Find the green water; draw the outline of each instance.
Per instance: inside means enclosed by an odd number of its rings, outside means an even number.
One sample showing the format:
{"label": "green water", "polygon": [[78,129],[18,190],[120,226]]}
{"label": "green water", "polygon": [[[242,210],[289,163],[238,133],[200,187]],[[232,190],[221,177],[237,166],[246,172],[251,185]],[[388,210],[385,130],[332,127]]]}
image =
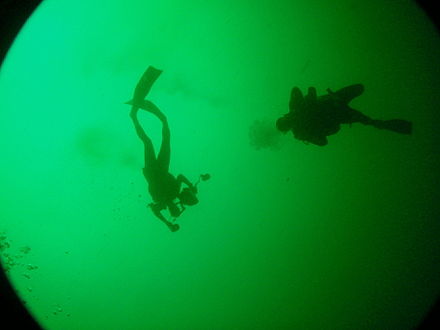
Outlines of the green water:
{"label": "green water", "polygon": [[[45,329],[179,329],[410,329],[421,319],[440,290],[439,172],[439,37],[425,15],[410,1],[293,0],[285,1],[210,0],[200,1],[159,0],[91,1],[46,0],[29,20],[14,43],[0,71],[1,194],[0,253],[10,279],[32,313]],[[146,207],[151,201],[142,172],[143,150],[128,115],[130,108],[122,103],[130,99],[138,79],[150,64],[164,71],[148,96],[168,116],[172,137],[171,173],[183,173],[193,182],[202,173],[211,173],[211,180],[199,184],[199,204],[188,208],[178,221],[182,229],[173,234]],[[353,107],[376,119],[402,118],[414,122],[412,137],[355,124],[330,137],[328,147],[310,146],[274,131],[274,120],[288,111],[290,88],[315,86],[321,95],[329,87],[335,90],[353,83],[364,83],[366,92],[351,103]],[[157,148],[160,143],[160,122],[147,113],[141,113],[141,121]]]}

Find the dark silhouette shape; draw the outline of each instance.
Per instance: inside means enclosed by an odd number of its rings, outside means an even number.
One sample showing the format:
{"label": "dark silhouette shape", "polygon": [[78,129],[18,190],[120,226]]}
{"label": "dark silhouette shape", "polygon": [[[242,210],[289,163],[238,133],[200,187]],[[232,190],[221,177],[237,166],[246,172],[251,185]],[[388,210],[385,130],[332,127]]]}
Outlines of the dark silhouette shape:
{"label": "dark silhouette shape", "polygon": [[[170,157],[171,150],[170,147],[170,131],[166,116],[150,101],[144,99],[155,81],[162,72],[150,66],[144,74],[135,89],[133,100],[126,103],[132,105],[130,116],[133,122],[137,134],[142,141],[144,145],[145,166],[143,172],[148,184],[149,192],[155,202],[148,204],[155,215],[168,226],[170,230],[174,232],[179,229],[179,225],[168,220],[162,215],[161,211],[167,208],[174,221],[185,209],[185,205],[194,205],[198,203],[197,194],[197,185],[201,179],[204,181],[209,179],[209,174],[202,175],[198,182],[194,185],[182,174],[178,175],[176,179],[169,171]],[[162,142],[157,158],[151,140],[147,135],[138,120],[138,109],[146,110],[156,116],[162,122]],[[185,183],[187,187],[181,189],[181,183]]]}
{"label": "dark silhouette shape", "polygon": [[378,128],[392,131],[402,134],[411,134],[412,130],[412,123],[408,121],[399,119],[385,120],[380,120],[372,119],[359,111],[351,108],[349,104],[354,98],[362,94],[364,90],[363,84],[356,84],[341,89],[335,92],[327,89],[328,94],[317,97],[315,87],[310,87],[306,96],[296,87],[292,88],[290,101],[289,105],[290,111],[282,117],[277,120],[276,125],[279,131],[285,132],[292,131],[295,138],[306,142],[312,143],[319,146],[323,146],[328,144],[327,136],[337,133],[340,129],[340,124],[345,124],[360,123]]}

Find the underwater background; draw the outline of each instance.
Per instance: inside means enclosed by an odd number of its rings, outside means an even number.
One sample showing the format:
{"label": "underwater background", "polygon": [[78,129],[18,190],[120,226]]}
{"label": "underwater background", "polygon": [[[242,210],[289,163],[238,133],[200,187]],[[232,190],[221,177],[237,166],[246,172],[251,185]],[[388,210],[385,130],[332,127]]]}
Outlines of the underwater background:
{"label": "underwater background", "polygon": [[[3,266],[24,303],[45,329],[411,329],[420,321],[440,292],[439,151],[438,113],[440,78],[438,34],[423,12],[412,1],[337,1],[315,0],[267,1],[228,0],[194,1],[166,0],[87,1],[45,0],[33,14],[14,43],[0,70],[0,137],[3,145],[0,160],[0,253]],[[151,201],[143,174],[143,149],[128,115],[130,107],[123,103],[130,99],[138,80],[149,64],[164,71],[147,96],[167,115],[171,130],[171,174],[182,173],[195,182],[201,173],[210,173],[211,180],[199,184],[199,204],[188,208],[178,220],[181,229],[174,233],[154,217],[147,206]],[[287,112],[291,88],[315,86],[319,95],[355,83],[364,83],[366,90],[350,105],[376,119],[404,118],[413,122],[413,135],[406,136],[357,124],[344,125],[325,147],[311,146],[275,131],[275,120]],[[161,123],[146,112],[140,118],[157,149],[160,144]]]}

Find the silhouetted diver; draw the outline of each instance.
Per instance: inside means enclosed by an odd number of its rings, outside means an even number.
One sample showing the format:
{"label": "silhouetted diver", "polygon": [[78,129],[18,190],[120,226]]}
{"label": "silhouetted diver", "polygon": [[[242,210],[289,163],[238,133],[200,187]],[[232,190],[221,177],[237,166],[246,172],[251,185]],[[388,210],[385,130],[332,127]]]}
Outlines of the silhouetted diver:
{"label": "silhouetted diver", "polygon": [[[185,205],[194,205],[198,203],[197,195],[197,185],[200,181],[209,179],[209,174],[201,175],[199,181],[193,185],[184,175],[180,174],[176,178],[169,172],[170,156],[170,131],[166,116],[150,101],[144,99],[155,81],[162,72],[150,66],[143,75],[136,87],[134,94],[133,100],[125,103],[132,105],[130,116],[132,120],[137,134],[144,144],[144,148],[145,166],[143,172],[148,184],[149,193],[152,197],[154,202],[149,204],[154,214],[169,227],[170,230],[174,232],[179,229],[179,225],[169,221],[162,215],[161,211],[167,208],[170,214],[173,218],[177,218],[185,209]],[[162,140],[160,150],[156,158],[152,142],[143,129],[140,124],[137,117],[139,108],[145,110],[155,115],[162,123]],[[187,187],[181,189],[181,183],[185,183]]]}
{"label": "silhouetted diver", "polygon": [[403,134],[411,134],[412,130],[412,123],[408,121],[399,119],[385,120],[379,120],[373,119],[352,108],[348,105],[353,99],[363,93],[364,89],[363,84],[356,84],[341,89],[335,92],[327,89],[328,94],[317,97],[316,90],[314,87],[309,87],[307,96],[304,96],[298,87],[294,87],[291,92],[291,96],[289,105],[290,111],[282,117],[277,120],[276,125],[278,129],[283,132],[292,131],[295,138],[303,141],[312,143],[319,146],[324,146],[328,144],[327,136],[337,133],[340,129],[341,124],[361,123],[365,125],[373,126],[380,129],[384,129]]}

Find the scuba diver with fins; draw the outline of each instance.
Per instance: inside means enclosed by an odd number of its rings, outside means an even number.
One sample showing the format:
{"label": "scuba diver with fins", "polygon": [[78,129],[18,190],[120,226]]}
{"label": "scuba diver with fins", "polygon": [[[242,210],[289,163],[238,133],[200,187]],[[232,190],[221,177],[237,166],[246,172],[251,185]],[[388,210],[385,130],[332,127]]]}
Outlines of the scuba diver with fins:
{"label": "scuba diver with fins", "polygon": [[[167,208],[173,221],[180,216],[185,209],[185,206],[191,206],[198,203],[197,195],[198,191],[197,186],[201,180],[205,181],[210,178],[210,174],[202,174],[194,185],[182,174],[175,177],[169,172],[170,158],[170,131],[166,117],[155,104],[145,98],[153,84],[162,72],[162,71],[149,66],[136,86],[133,99],[125,103],[132,106],[130,116],[133,122],[136,132],[138,136],[144,144],[144,156],[145,164],[143,170],[143,174],[148,184],[148,189],[153,201],[148,205],[156,217],[166,224],[173,233],[180,228],[179,225],[168,220],[161,212]],[[162,124],[162,140],[159,152],[156,156],[152,142],[140,124],[138,118],[138,113],[139,109],[149,112],[158,118]],[[182,182],[187,186],[182,189]]]}
{"label": "scuba diver with fins", "polygon": [[345,124],[360,123],[378,128],[387,130],[402,134],[412,134],[412,123],[408,121],[400,119],[382,120],[373,119],[350,107],[349,104],[354,98],[362,94],[365,87],[361,84],[355,84],[343,88],[335,92],[327,89],[328,95],[317,96],[316,90],[313,86],[308,89],[308,94],[304,96],[298,87],[294,87],[291,92],[291,96],[289,104],[290,111],[276,121],[276,126],[278,130],[285,133],[291,131],[296,139],[300,140],[320,146],[324,146],[328,144],[327,136],[337,133],[340,129],[340,125]]}

